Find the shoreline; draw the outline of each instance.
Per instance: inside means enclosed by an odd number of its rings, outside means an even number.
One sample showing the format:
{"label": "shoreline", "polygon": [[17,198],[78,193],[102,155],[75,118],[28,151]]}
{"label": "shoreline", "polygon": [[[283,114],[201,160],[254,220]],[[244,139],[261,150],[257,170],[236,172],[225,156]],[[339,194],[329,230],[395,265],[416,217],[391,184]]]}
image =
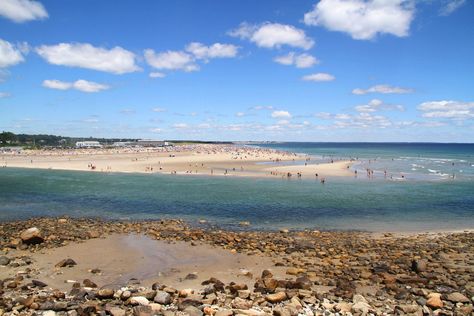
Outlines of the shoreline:
{"label": "shoreline", "polygon": [[[0,162],[2,166],[6,167],[99,172],[118,172],[125,173],[195,175],[253,177],[266,177],[270,178],[281,177],[309,178],[333,176],[338,177],[346,177],[353,176],[353,172],[349,170],[354,161],[344,160],[314,163],[309,156],[256,147],[246,147],[223,145],[201,145],[197,146],[178,146],[172,149],[166,148],[145,149],[132,151],[128,150],[76,150],[32,151],[20,154],[2,154]],[[285,165],[280,165],[281,161]]]}
{"label": "shoreline", "polygon": [[102,311],[114,316],[129,314],[140,316],[162,314],[166,315],[215,316],[245,315],[249,316],[292,315],[353,314],[412,314],[453,313],[459,315],[469,315],[473,310],[474,287],[472,283],[474,252],[474,232],[462,233],[401,236],[386,234],[381,236],[360,232],[281,231],[277,232],[236,232],[223,230],[195,228],[180,220],[109,222],[89,218],[77,219],[63,218],[39,218],[0,224],[0,290],[4,294],[0,304],[0,312],[4,315],[41,313],[46,316]]}

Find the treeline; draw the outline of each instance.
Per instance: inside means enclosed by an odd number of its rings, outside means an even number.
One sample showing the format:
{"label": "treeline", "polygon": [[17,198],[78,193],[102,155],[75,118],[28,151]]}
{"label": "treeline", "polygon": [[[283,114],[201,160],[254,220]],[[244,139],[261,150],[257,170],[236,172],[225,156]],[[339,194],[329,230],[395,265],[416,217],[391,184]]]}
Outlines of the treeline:
{"label": "treeline", "polygon": [[136,141],[138,139],[123,139],[115,138],[111,139],[103,138],[96,138],[92,137],[86,138],[66,137],[62,136],[41,134],[15,134],[11,132],[3,131],[0,135],[0,147],[19,146],[30,148],[57,147],[67,148],[70,147],[74,147],[77,141],[98,141],[103,144],[111,144],[115,142]]}
{"label": "treeline", "polygon": [[[67,148],[74,147],[77,141],[97,141],[104,145],[111,144],[115,142],[133,142],[139,140],[137,139],[109,138],[97,138],[91,137],[87,138],[69,137],[41,134],[16,134],[4,131],[0,135],[0,147],[20,146],[27,148],[37,148],[52,147]],[[166,140],[169,142],[176,144],[233,144],[229,141],[207,141],[185,140]]]}

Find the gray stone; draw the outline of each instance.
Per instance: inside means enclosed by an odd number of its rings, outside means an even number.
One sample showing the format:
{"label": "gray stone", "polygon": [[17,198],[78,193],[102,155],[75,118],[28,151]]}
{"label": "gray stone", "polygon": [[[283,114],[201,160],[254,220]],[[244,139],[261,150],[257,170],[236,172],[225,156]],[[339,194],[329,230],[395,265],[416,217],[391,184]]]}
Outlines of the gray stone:
{"label": "gray stone", "polygon": [[203,314],[203,312],[196,307],[192,306],[188,306],[182,311],[185,313],[189,315],[190,316],[202,316]]}
{"label": "gray stone", "polygon": [[1,256],[0,259],[0,265],[5,266],[9,264],[11,260],[7,257],[5,256]]}
{"label": "gray stone", "polygon": [[172,299],[170,294],[166,292],[162,291],[158,291],[154,299],[154,302],[161,304],[168,305],[172,302]]}

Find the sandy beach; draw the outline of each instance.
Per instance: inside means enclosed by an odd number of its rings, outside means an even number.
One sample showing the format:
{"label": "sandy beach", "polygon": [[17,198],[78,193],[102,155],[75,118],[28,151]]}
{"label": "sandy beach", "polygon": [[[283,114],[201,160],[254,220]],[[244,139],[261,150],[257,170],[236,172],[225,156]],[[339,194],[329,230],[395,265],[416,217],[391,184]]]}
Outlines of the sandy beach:
{"label": "sandy beach", "polygon": [[349,170],[353,161],[338,161],[316,162],[309,160],[309,157],[292,153],[260,148],[225,145],[182,145],[168,148],[116,149],[88,149],[25,151],[20,154],[0,154],[0,165],[6,167],[33,168],[59,170],[69,170],[103,172],[119,172],[180,174],[257,177],[299,177],[303,178],[353,176],[353,171]]}

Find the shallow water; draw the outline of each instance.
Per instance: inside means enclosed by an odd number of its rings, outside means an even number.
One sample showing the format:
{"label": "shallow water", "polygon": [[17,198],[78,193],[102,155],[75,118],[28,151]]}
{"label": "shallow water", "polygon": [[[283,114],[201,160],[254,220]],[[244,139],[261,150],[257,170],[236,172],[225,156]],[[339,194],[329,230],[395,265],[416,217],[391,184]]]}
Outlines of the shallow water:
{"label": "shallow water", "polygon": [[390,178],[396,180],[404,179],[408,181],[415,180],[437,180],[458,179],[474,181],[474,144],[444,144],[422,143],[278,143],[274,144],[262,144],[261,147],[268,147],[288,151],[307,154],[316,162],[326,162],[336,159],[355,159],[356,163],[353,168],[358,171],[358,175],[364,175],[367,169],[374,170],[374,174],[380,176]]}
{"label": "shallow water", "polygon": [[47,170],[0,168],[0,220],[10,220],[28,218],[34,216],[95,216],[113,219],[136,219],[183,218],[196,223],[198,219],[207,219],[210,224],[238,229],[240,221],[251,221],[251,229],[308,228],[327,230],[411,231],[464,229],[474,227],[474,183],[469,179],[461,178],[439,181],[388,181],[381,178],[359,180],[351,178],[331,178],[324,186],[316,180],[239,178],[235,177],[216,177],[105,173]]}

